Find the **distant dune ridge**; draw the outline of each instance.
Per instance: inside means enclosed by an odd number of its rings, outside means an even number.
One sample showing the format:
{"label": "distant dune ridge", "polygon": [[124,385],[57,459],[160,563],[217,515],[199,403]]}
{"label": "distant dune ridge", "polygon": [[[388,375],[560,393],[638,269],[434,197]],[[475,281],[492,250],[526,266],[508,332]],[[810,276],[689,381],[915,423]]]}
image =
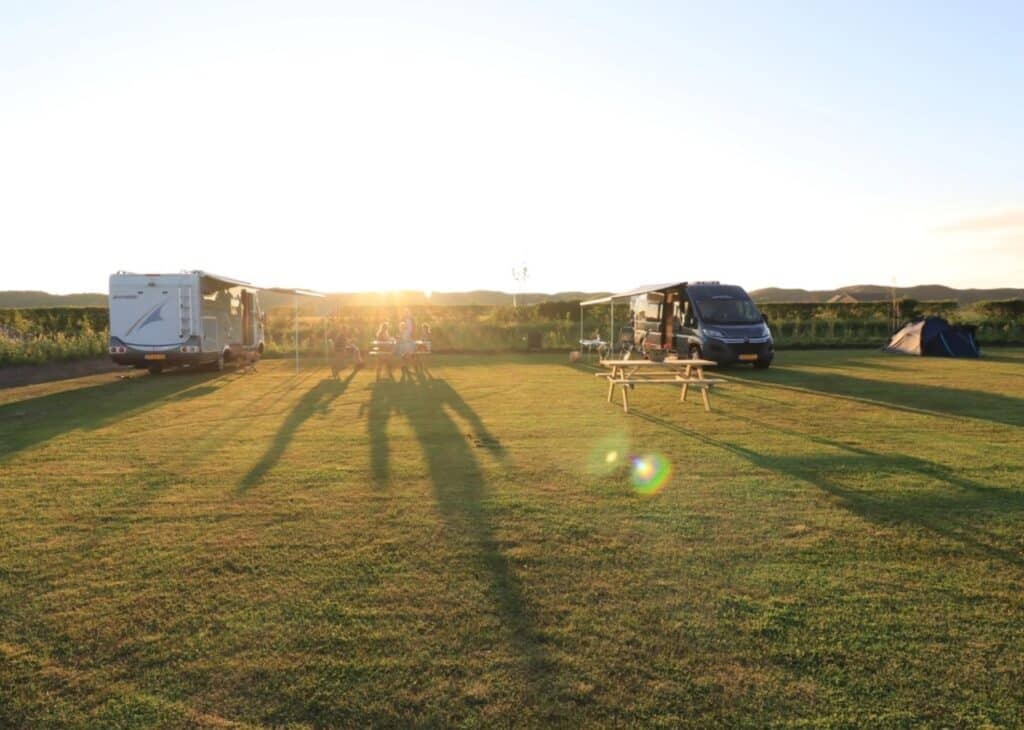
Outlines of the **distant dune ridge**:
{"label": "distant dune ridge", "polygon": [[99,293],[80,293],[64,295],[56,295],[41,291],[0,291],[0,308],[23,308],[73,306],[105,306],[108,302],[108,295]]}
{"label": "distant dune ridge", "polygon": [[[476,290],[465,292],[435,292],[429,296],[422,291],[342,293],[328,294],[328,302],[334,306],[404,306],[431,305],[444,306],[463,305],[494,306],[511,304],[512,293],[488,290]],[[826,290],[810,290],[795,288],[764,288],[749,292],[756,301],[766,303],[825,302],[837,297],[865,302],[888,300],[893,293],[890,287],[874,285],[858,285]],[[970,304],[981,301],[1024,299],[1024,289],[1016,288],[981,289],[957,289],[939,285],[921,285],[895,288],[896,297],[925,301],[956,301],[961,304]],[[0,308],[60,307],[65,306],[106,306],[108,295],[101,293],[85,293],[57,295],[39,291],[0,291]],[[566,291],[552,294],[536,293],[516,294],[517,303],[527,305],[550,301],[571,301],[604,296],[607,292]],[[292,303],[291,296],[266,292],[260,297],[267,309]]]}
{"label": "distant dune ridge", "polygon": [[[774,303],[811,302],[825,302],[835,297],[846,295],[858,301],[868,302],[889,300],[894,290],[890,287],[875,285],[857,285],[828,290],[817,290],[768,288],[751,291],[751,295],[757,302]],[[956,301],[961,304],[969,304],[981,301],[993,301],[1024,298],[1024,289],[1016,288],[976,289],[957,289],[941,285],[919,285],[910,287],[895,287],[895,293],[898,298],[913,299],[919,301]]]}

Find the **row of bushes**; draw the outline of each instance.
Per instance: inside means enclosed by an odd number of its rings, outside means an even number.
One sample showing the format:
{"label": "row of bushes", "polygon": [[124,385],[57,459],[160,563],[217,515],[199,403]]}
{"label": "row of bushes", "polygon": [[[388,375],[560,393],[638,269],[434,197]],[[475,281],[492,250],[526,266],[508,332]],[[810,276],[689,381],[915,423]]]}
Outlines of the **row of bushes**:
{"label": "row of bushes", "polygon": [[[523,350],[532,337],[539,337],[544,349],[576,349],[580,333],[578,303],[554,302],[519,308],[477,306],[413,307],[415,321],[430,324],[434,351],[474,351]],[[7,310],[0,310],[0,366],[71,360],[105,355],[107,344],[107,310],[97,307]],[[823,315],[841,307],[867,312],[860,304],[839,305],[815,310],[816,305],[764,305],[778,347],[878,347],[886,341],[891,329],[887,317],[878,317],[878,310],[860,318]],[[367,346],[380,321],[396,321],[398,312],[389,309],[352,307],[326,320],[317,316],[300,316],[300,349],[311,354],[324,353],[326,339],[345,326],[355,341]],[[1013,302],[988,302],[973,306],[974,313],[999,312],[1005,316],[974,319],[980,344],[1024,344],[1024,309]],[[294,320],[292,311],[283,309],[269,313],[266,344],[269,354],[293,352],[294,345]],[[609,309],[588,312],[584,332],[588,336],[595,332],[609,340]],[[624,324],[628,309],[616,307],[615,332]],[[778,317],[778,312],[786,312],[794,316]],[[959,316],[949,316],[953,321],[962,320]]]}
{"label": "row of bushes", "polygon": [[0,333],[0,366],[39,364],[47,362],[78,360],[102,356],[107,353],[108,339],[106,332],[94,332],[66,333],[59,332],[52,334],[12,337]]}
{"label": "row of bushes", "polygon": [[44,308],[0,309],[0,331],[10,336],[35,336],[59,334],[105,332],[109,325],[108,309],[104,307],[52,307]]}
{"label": "row of bushes", "polygon": [[[578,301],[557,301],[520,307],[471,305],[441,306],[428,305],[410,307],[415,320],[430,322],[436,326],[479,324],[543,326],[548,323],[579,322],[581,313]],[[0,309],[0,331],[31,335],[78,332],[98,332],[106,330],[110,321],[106,307],[52,307],[44,308]],[[891,302],[864,302],[860,303],[764,303],[759,307],[773,321],[872,321],[888,323],[893,315]],[[963,306],[954,301],[921,302],[904,298],[898,304],[900,322],[922,315],[939,315],[956,322],[999,321],[1018,322],[1024,319],[1024,300],[986,301]],[[373,307],[347,307],[330,317],[357,322],[366,329],[373,329],[380,321],[396,321],[400,313],[395,308]],[[611,312],[608,304],[587,308],[584,314],[584,324],[600,323],[606,326]],[[286,307],[271,311],[271,321],[292,323],[292,310]],[[628,306],[623,302],[615,307],[616,321],[628,317]]]}
{"label": "row of bushes", "polygon": [[[541,325],[498,325],[482,323],[462,324],[456,327],[433,327],[432,344],[434,351],[489,351],[526,349],[531,334],[538,334],[543,348],[566,350],[579,348],[579,326],[571,322],[549,322]],[[869,320],[854,321],[791,320],[772,322],[773,337],[778,348],[845,347],[881,347],[888,340],[890,333],[887,323]],[[1024,323],[994,321],[978,324],[977,337],[982,345],[1024,344]],[[300,326],[299,349],[311,355],[325,352],[325,336],[322,325]],[[294,351],[295,343],[293,329],[270,331],[267,352],[287,354]],[[372,338],[372,332],[352,324],[352,340],[366,347]],[[599,332],[607,340],[606,327]]]}
{"label": "row of bushes", "polygon": [[[432,339],[434,351],[502,351],[526,349],[531,333],[538,333],[543,349],[577,349],[579,332],[574,324],[552,323],[542,327],[481,325],[434,329]],[[35,364],[56,361],[67,361],[104,356],[108,350],[106,333],[56,334],[15,339],[0,335],[0,366]],[[888,332],[883,323],[830,323],[792,321],[775,323],[772,327],[777,348],[846,347],[879,347],[887,340]],[[1024,343],[1024,324],[995,322],[978,325],[978,340],[983,345]],[[307,355],[319,355],[325,352],[325,338],[321,328],[305,328],[300,330],[299,349]],[[294,335],[290,332],[270,333],[267,343],[267,355],[287,355],[294,351]]]}

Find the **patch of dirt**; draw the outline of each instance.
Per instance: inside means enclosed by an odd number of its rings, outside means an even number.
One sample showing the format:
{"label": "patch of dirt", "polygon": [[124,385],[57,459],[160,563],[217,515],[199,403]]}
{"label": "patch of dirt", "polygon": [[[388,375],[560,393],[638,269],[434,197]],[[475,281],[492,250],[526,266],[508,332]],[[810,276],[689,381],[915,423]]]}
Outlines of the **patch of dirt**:
{"label": "patch of dirt", "polygon": [[91,359],[68,362],[54,362],[37,365],[14,366],[0,368],[0,389],[78,377],[109,372],[122,371],[126,373],[131,372],[134,368],[118,365],[106,358]]}

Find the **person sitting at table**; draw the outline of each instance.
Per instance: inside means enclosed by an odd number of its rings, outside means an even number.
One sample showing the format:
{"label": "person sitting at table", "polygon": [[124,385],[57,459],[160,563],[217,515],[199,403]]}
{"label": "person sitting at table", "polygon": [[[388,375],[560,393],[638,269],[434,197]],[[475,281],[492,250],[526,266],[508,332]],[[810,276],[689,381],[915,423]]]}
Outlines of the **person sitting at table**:
{"label": "person sitting at table", "polygon": [[431,352],[431,347],[432,345],[431,340],[432,334],[430,324],[425,323],[421,325],[420,339],[417,343],[417,351],[427,352],[427,353]]}
{"label": "person sitting at table", "polygon": [[409,368],[409,363],[415,356],[414,328],[415,326],[410,310],[406,308],[400,323],[399,338],[397,346],[397,354],[401,361],[402,375],[403,381],[411,377],[411,372]]}
{"label": "person sitting at table", "polygon": [[393,380],[393,359],[395,351],[395,340],[390,333],[390,326],[388,322],[384,321],[379,326],[376,333],[373,345],[376,356],[376,380],[380,380],[382,367],[386,366],[388,377]]}
{"label": "person sitting at table", "polygon": [[414,352],[411,357],[416,374],[421,381],[427,378],[432,377],[425,363],[426,355],[431,352],[431,328],[427,323],[420,325],[420,338],[413,343]]}
{"label": "person sitting at table", "polygon": [[364,364],[362,354],[349,329],[341,325],[329,341],[332,351],[331,363],[332,377],[337,378],[339,372],[345,365],[347,361],[351,361],[354,373],[360,370]]}

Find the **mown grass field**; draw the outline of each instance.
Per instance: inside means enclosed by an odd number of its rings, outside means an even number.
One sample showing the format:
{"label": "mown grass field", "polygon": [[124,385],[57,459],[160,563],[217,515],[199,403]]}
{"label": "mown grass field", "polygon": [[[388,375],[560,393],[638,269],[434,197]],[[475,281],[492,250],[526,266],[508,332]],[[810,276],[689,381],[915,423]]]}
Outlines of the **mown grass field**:
{"label": "mown grass field", "polygon": [[[646,726],[951,727],[1022,726],[1024,715],[1024,350],[989,351],[981,362],[904,358],[864,352],[784,352],[768,372],[733,369],[705,415],[697,398],[679,405],[674,388],[653,385],[635,391],[630,415],[605,402],[602,382],[558,356],[437,357],[430,381],[374,384],[370,371],[334,382],[320,366],[295,374],[289,361],[263,362],[257,373],[140,375],[124,382],[109,374],[0,391],[0,727]],[[673,468],[661,493],[637,494],[626,454],[660,454]]]}

